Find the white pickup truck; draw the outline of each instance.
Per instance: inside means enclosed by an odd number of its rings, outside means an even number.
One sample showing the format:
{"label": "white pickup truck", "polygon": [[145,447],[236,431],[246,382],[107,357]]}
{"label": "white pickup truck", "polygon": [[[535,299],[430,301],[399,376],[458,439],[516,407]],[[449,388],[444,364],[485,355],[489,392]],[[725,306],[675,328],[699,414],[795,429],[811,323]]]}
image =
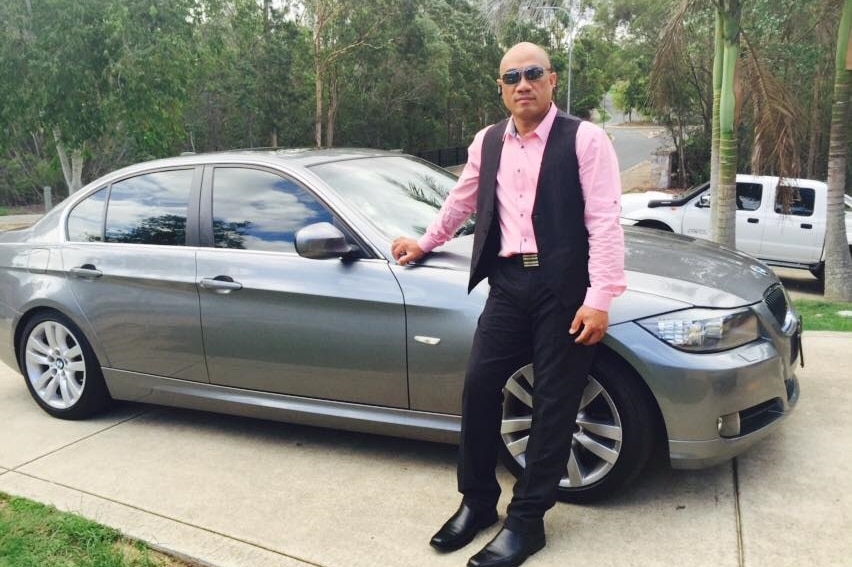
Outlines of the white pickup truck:
{"label": "white pickup truck", "polygon": [[[826,207],[827,185],[820,181],[800,179],[785,179],[783,185],[779,186],[779,177],[737,174],[736,248],[771,265],[808,269],[818,278],[822,279],[824,267],[824,248],[826,232]],[[658,192],[630,193],[622,195],[622,224],[649,227],[706,239],[710,239],[710,201],[709,182],[677,195]],[[852,237],[852,197],[845,195],[845,220],[847,237]],[[790,196],[790,204],[785,208],[782,201],[785,193]]]}

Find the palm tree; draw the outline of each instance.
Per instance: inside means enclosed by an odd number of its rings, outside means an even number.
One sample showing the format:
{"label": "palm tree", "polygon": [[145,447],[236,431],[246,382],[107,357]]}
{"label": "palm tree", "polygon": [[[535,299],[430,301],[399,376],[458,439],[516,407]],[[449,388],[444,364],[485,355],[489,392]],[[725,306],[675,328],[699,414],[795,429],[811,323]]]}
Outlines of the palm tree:
{"label": "palm tree", "polygon": [[[736,133],[744,105],[750,101],[754,139],[751,161],[755,173],[768,170],[788,179],[798,177],[799,160],[796,128],[801,122],[800,113],[785,85],[775,79],[760,61],[755,50],[742,35],[740,27],[742,0],[713,0],[715,20],[711,154],[711,237],[715,241],[732,248],[736,242],[736,174],[738,151]],[[706,3],[695,0],[679,0],[663,31],[651,74],[651,99],[658,109],[678,108],[684,91],[673,84],[677,77],[695,76],[694,67],[687,59],[684,36],[685,30],[684,21],[689,12],[706,8]],[[747,90],[741,86],[744,82],[750,86]]]}
{"label": "palm tree", "polygon": [[852,81],[852,53],[849,49],[852,32],[852,0],[844,0],[838,34],[835,63],[835,78],[829,148],[828,183],[828,202],[825,269],[825,299],[835,301],[852,302],[852,258],[844,221],[844,192],[846,181],[846,156],[848,136],[850,89]]}

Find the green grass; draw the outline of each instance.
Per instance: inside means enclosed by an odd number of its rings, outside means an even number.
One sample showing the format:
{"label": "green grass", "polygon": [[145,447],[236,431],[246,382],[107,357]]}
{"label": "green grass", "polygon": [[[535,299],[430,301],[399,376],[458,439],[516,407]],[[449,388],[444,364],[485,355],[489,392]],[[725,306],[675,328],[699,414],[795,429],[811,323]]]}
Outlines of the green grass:
{"label": "green grass", "polygon": [[0,216],[4,216],[9,214],[9,212],[6,208],[2,207],[0,207]]}
{"label": "green grass", "polygon": [[77,516],[59,511],[53,507],[0,493],[0,567],[170,567],[188,565],[148,549],[144,544],[127,540],[117,531]]}
{"label": "green grass", "polygon": [[796,310],[802,316],[805,330],[823,330],[852,332],[852,317],[843,317],[837,314],[841,311],[852,312],[852,303],[834,303],[821,301],[807,300],[794,300],[793,303]]}

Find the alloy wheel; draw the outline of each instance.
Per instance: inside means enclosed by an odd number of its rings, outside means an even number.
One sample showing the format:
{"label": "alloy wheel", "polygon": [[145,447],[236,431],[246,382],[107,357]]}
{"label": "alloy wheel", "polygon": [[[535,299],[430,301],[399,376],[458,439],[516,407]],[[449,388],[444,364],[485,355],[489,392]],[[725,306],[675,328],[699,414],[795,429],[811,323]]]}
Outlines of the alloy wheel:
{"label": "alloy wheel", "polygon": [[[620,455],[622,447],[622,422],[616,405],[610,395],[593,376],[589,376],[576,419],[576,429],[574,433],[567,468],[560,482],[560,488],[578,488],[594,484],[611,472]],[[525,467],[527,446],[532,420],[534,374],[532,365],[527,365],[515,372],[508,380],[504,389],[503,417],[501,427],[501,437],[508,451],[521,467]]]}
{"label": "alloy wheel", "polygon": [[75,405],[83,394],[86,383],[86,365],[82,349],[79,341],[70,330],[59,322],[48,320],[40,323],[32,329],[27,339],[25,347],[25,362],[27,378],[30,382],[33,390],[45,404],[56,409],[66,409]]}

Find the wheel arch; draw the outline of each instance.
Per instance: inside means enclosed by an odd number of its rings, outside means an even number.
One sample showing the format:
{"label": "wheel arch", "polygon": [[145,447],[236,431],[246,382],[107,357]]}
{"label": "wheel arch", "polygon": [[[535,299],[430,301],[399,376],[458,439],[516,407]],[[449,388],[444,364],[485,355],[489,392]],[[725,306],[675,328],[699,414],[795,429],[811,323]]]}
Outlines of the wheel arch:
{"label": "wheel arch", "polygon": [[642,220],[636,223],[634,226],[653,229],[660,230],[668,232],[674,232],[673,228],[670,225],[663,221],[652,219],[648,219],[646,220]]}
{"label": "wheel arch", "polygon": [[20,367],[20,351],[22,334],[28,323],[35,317],[43,313],[57,313],[65,317],[75,324],[82,331],[89,343],[99,362],[102,366],[105,360],[93,333],[85,317],[76,313],[70,312],[61,305],[50,302],[33,304],[25,308],[15,324],[13,338],[14,354],[20,370],[23,374],[26,370]]}
{"label": "wheel arch", "polygon": [[653,436],[654,442],[651,458],[662,458],[668,460],[668,429],[659,403],[648,383],[637,368],[629,362],[628,358],[621,354],[627,350],[621,345],[608,340],[599,346],[599,350],[593,368],[593,374],[595,365],[603,363],[614,367],[617,372],[622,373],[638,384],[645,397],[645,402],[651,411],[654,428]]}

